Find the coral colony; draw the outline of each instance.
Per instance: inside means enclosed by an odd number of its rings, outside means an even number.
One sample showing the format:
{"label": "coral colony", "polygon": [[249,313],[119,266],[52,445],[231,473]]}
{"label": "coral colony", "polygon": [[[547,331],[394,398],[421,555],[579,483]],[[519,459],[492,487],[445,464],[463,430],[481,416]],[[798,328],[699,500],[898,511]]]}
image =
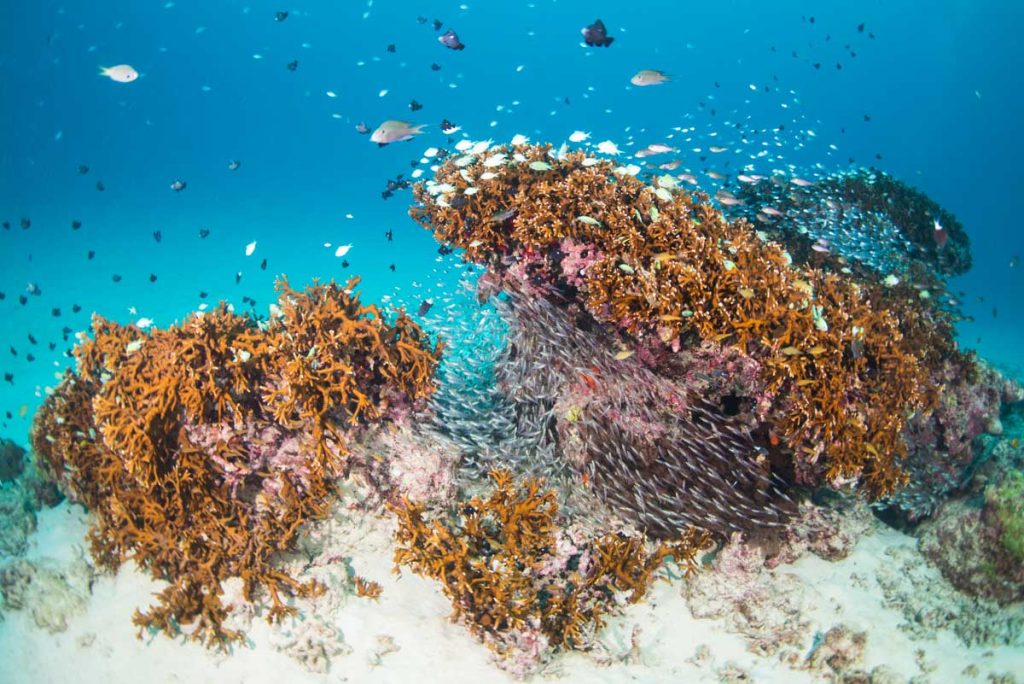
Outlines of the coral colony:
{"label": "coral colony", "polygon": [[[775,538],[846,554],[851,535],[802,505],[815,488],[861,494],[882,515],[906,525],[931,517],[976,472],[979,436],[1001,432],[1000,412],[1023,397],[1020,389],[956,347],[944,278],[970,267],[969,247],[961,224],[924,196],[879,172],[853,171],[816,182],[744,176],[720,212],[708,196],[664,175],[645,182],[609,161],[543,146],[478,147],[440,163],[434,179],[416,184],[412,218],[483,269],[476,295],[493,318],[476,332],[470,349],[434,342],[410,317],[360,303],[353,281],[294,290],[283,279],[268,321],[234,313],[225,305],[162,331],[97,319],[76,346],[77,370],[68,372],[36,417],[31,441],[42,471],[92,514],[91,551],[97,565],[112,570],[130,559],[168,584],[153,607],[134,616],[138,626],[223,647],[245,635],[227,627],[222,582],[239,577],[246,602],[265,602],[272,622],[297,611],[290,599],[326,590],[283,571],[277,560],[341,495],[340,478],[361,478],[370,507],[397,520],[395,564],[438,581],[460,621],[514,673],[523,674],[559,649],[588,649],[607,616],[642,598],[668,559],[691,575],[705,550],[725,543],[716,572],[734,557],[760,558],[747,572],[756,576],[765,554],[736,545],[739,538]],[[1019,476],[993,479],[982,510],[936,523],[928,549],[958,587],[1003,601],[1019,596],[1023,531]],[[952,570],[964,564],[941,557],[963,548],[990,559],[989,585]],[[356,594],[376,598],[382,587],[357,576]],[[977,529],[973,544],[956,534]]]}

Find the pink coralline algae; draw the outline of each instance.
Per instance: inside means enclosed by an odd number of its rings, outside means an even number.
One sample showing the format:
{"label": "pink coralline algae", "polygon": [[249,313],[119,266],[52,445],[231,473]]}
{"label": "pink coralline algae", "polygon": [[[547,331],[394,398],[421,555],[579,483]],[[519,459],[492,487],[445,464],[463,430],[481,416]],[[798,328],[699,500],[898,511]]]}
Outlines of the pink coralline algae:
{"label": "pink coralline algae", "polygon": [[983,434],[1000,435],[1003,430],[1000,416],[1012,406],[1024,400],[1024,388],[1001,375],[980,359],[967,354],[962,360],[945,360],[934,378],[935,385],[942,388],[937,407],[930,413],[917,414],[909,420],[904,434],[909,447],[904,466],[913,475],[908,485],[887,502],[900,511],[911,522],[927,518],[953,493],[967,487],[977,460],[976,440]]}

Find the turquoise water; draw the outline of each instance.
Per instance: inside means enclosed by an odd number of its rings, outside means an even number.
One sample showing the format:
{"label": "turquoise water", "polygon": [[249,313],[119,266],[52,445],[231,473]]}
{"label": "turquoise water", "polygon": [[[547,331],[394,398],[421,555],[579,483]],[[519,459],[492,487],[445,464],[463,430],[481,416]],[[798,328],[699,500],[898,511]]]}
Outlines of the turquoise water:
{"label": "turquoise water", "polygon": [[[23,442],[42,391],[68,363],[62,329],[84,330],[93,312],[124,322],[146,317],[165,327],[205,302],[255,300],[260,314],[274,298],[273,279],[285,273],[296,288],[313,280],[360,276],[367,301],[393,295],[415,307],[424,295],[449,286],[432,237],[408,219],[409,190],[381,199],[387,179],[411,172],[427,146],[451,146],[459,138],[508,140],[516,133],[559,144],[577,130],[591,133],[590,142],[613,140],[628,154],[657,141],[677,146],[683,172],[794,169],[803,173],[872,164],[916,186],[958,216],[971,235],[975,268],[952,286],[965,292],[962,343],[1021,376],[1020,341],[1024,339],[1024,267],[1009,264],[1024,248],[1019,222],[1022,92],[1019,83],[1024,6],[1016,2],[810,2],[624,3],[573,1],[434,3],[383,2],[51,2],[42,0],[0,8],[0,219],[12,224],[0,237],[0,373],[12,373],[14,383],[0,382],[0,434]],[[380,148],[354,129],[362,121],[372,128],[388,118],[427,124],[424,136]],[[608,49],[581,47],[580,29],[600,16],[616,40]],[[639,69],[662,69],[673,80],[658,87],[634,88],[628,79]],[[123,84],[98,75],[100,66],[131,64],[142,76]],[[467,47],[458,53],[438,44],[434,18],[456,31]],[[438,130],[442,118],[462,127],[451,142]],[[709,158],[707,147],[727,138],[730,151]],[[351,243],[345,269],[334,247]],[[741,142],[736,123],[760,132]],[[177,178],[188,184],[180,193],[169,188]],[[37,296],[25,292],[30,282],[43,291]]]}

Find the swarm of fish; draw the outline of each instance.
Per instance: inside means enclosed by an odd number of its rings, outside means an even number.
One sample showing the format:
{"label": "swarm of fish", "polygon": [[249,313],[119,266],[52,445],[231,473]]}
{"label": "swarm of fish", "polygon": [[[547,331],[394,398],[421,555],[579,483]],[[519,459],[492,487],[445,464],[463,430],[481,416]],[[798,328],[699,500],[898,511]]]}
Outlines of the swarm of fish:
{"label": "swarm of fish", "polygon": [[[669,536],[692,524],[722,533],[783,524],[793,510],[790,501],[765,464],[763,455],[746,425],[687,392],[685,384],[665,379],[646,368],[627,352],[617,351],[605,332],[578,327],[569,313],[543,298],[510,292],[488,305],[448,319],[458,329],[443,331],[443,337],[472,340],[472,345],[449,344],[456,356],[446,358],[440,371],[440,387],[432,400],[436,429],[462,448],[466,472],[473,480],[496,465],[544,477],[564,492],[571,482],[587,482],[588,492],[603,501],[608,512],[653,534]],[[688,402],[685,412],[667,408],[677,400]],[[648,425],[656,437],[638,433],[636,425]],[[459,354],[457,350],[471,348],[473,354]]]}
{"label": "swarm of fish", "polygon": [[908,280],[909,274],[925,271],[937,280],[966,271],[971,263],[969,243],[966,233],[955,218],[921,193],[883,172],[859,168],[828,175],[814,181],[777,175],[768,178],[739,175],[736,183],[720,190],[716,195],[730,219],[744,218],[773,239],[785,244],[796,258],[812,259],[815,253],[835,255],[879,274],[881,279]]}

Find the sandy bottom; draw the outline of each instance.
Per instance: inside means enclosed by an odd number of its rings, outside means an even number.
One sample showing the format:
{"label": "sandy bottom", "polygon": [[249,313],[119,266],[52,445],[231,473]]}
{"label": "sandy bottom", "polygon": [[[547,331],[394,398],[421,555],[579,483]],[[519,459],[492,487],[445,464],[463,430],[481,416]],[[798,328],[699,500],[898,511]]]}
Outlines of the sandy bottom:
{"label": "sandy bottom", "polygon": [[[0,659],[4,681],[41,683],[234,682],[444,682],[448,684],[516,681],[492,663],[490,655],[463,627],[449,621],[450,605],[437,584],[408,573],[392,573],[390,520],[348,513],[336,523],[333,552],[341,552],[361,575],[384,586],[378,600],[355,597],[341,588],[302,606],[303,619],[272,627],[257,617],[244,624],[250,641],[229,654],[208,651],[199,645],[157,634],[138,639],[130,618],[136,609],[147,607],[159,585],[131,567],[95,578],[84,606],[67,610],[66,629],[53,633],[36,625],[31,609],[6,611],[0,624]],[[988,681],[989,674],[1024,673],[1024,649],[1017,647],[966,647],[952,632],[942,631],[917,640],[900,627],[906,613],[886,606],[875,579],[895,549],[913,550],[914,539],[876,525],[843,561],[831,562],[809,555],[769,573],[771,581],[785,576],[785,586],[800,596],[799,621],[810,623],[805,644],[784,654],[758,655],[730,619],[695,619],[688,607],[681,579],[657,582],[644,602],[630,607],[601,633],[599,646],[593,652],[561,654],[531,679],[561,679],[590,682],[796,682],[831,681],[829,673],[800,665],[822,634],[839,623],[868,636],[856,668],[868,672],[886,665],[871,681],[957,682]],[[59,569],[72,562],[86,531],[86,519],[80,508],[66,505],[42,513],[27,560]],[[327,571],[344,577],[344,561]]]}

